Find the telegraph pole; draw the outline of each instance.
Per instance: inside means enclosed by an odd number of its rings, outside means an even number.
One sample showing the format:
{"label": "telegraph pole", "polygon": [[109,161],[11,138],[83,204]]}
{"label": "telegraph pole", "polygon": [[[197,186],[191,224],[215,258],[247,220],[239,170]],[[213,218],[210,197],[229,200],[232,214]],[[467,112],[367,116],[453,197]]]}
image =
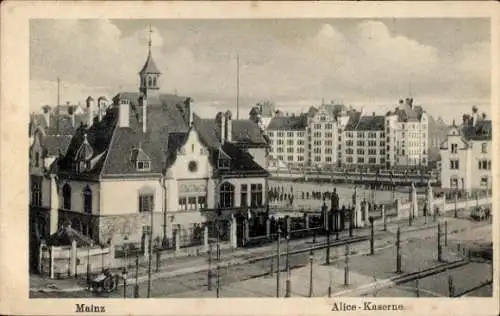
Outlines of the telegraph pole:
{"label": "telegraph pole", "polygon": [[441,223],[438,223],[438,227],[437,225],[438,230],[437,234],[438,252],[438,258],[437,258],[439,262],[442,262],[442,254],[441,237]]}
{"label": "telegraph pole", "polygon": [[400,229],[399,225],[397,229],[396,244],[396,273],[401,273],[401,264],[400,245]]}
{"label": "telegraph pole", "polygon": [[349,285],[349,245],[347,242],[345,245],[345,258],[344,277],[344,285],[347,286]]}
{"label": "telegraph pole", "polygon": [[288,297],[290,297],[291,291],[291,277],[290,273],[289,256],[289,242],[290,236],[288,232],[286,240],[286,271],[287,275],[286,284],[286,292],[285,296]]}
{"label": "telegraph pole", "polygon": [[281,233],[281,229],[282,228],[278,227],[278,231],[277,248],[277,268],[276,287],[276,297],[280,298],[280,251]]}

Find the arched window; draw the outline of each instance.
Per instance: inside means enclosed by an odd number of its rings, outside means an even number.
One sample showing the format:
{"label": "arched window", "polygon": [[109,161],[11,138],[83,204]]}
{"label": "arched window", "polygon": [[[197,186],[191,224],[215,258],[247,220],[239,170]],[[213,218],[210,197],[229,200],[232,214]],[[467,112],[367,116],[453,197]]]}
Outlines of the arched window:
{"label": "arched window", "polygon": [[220,198],[219,202],[221,208],[230,208],[234,206],[234,186],[228,182],[224,182],[220,187]]}
{"label": "arched window", "polygon": [[89,186],[86,186],[83,191],[83,205],[84,213],[88,214],[92,214],[92,191]]}
{"label": "arched window", "polygon": [[62,191],[63,199],[63,209],[70,210],[71,210],[71,188],[69,184],[65,184],[63,187]]}
{"label": "arched window", "polygon": [[151,87],[153,83],[152,82],[152,77],[148,77],[148,87]]}

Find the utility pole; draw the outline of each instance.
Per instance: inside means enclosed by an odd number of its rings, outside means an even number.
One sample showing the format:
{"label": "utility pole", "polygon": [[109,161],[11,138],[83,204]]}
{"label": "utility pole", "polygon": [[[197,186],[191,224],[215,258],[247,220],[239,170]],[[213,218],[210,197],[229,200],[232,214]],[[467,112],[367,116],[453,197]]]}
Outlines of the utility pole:
{"label": "utility pole", "polygon": [[437,248],[438,254],[438,258],[437,258],[439,262],[442,262],[442,254],[441,237],[441,225],[439,222],[437,227],[438,229],[437,236],[438,250]]}
{"label": "utility pole", "polygon": [[311,248],[309,258],[310,267],[309,282],[309,297],[313,297],[313,251]]}
{"label": "utility pole", "polygon": [[290,236],[288,232],[286,239],[286,271],[287,275],[286,284],[286,292],[285,297],[290,297],[291,293],[291,277],[290,273],[289,256],[289,242]]}
{"label": "utility pole", "polygon": [[211,291],[212,289],[212,272],[211,261],[212,249],[212,245],[210,242],[209,246],[208,257],[208,266],[207,277],[207,281],[208,291]]}
{"label": "utility pole", "polygon": [[399,225],[397,229],[396,244],[396,273],[401,273],[401,264],[400,245],[400,229]]}
{"label": "utility pole", "polygon": [[237,109],[236,114],[238,120],[239,118],[239,54],[237,54],[237,78],[236,101],[236,105]]}
{"label": "utility pole", "polygon": [[374,219],[371,215],[369,218],[369,219],[371,231],[370,236],[370,254],[373,255],[374,255]]}
{"label": "utility pole", "polygon": [[154,215],[153,213],[154,209],[151,209],[150,220],[151,229],[150,227],[149,246],[148,267],[148,281],[147,298],[151,298],[151,280],[152,266],[153,246],[153,233]]}
{"label": "utility pole", "polygon": [[277,267],[276,286],[276,297],[280,298],[280,251],[281,233],[281,229],[279,226],[277,231],[278,235],[277,244]]}
{"label": "utility pole", "polygon": [[219,229],[218,220],[217,223],[217,231],[216,250],[217,261],[216,274],[216,297],[219,298],[220,294],[220,244],[219,237],[220,239],[219,232],[220,234]]}
{"label": "utility pole", "polygon": [[59,135],[60,129],[59,123],[60,113],[60,79],[58,76],[57,81],[57,97],[56,116],[56,131],[57,135]]}
{"label": "utility pole", "polygon": [[329,226],[331,225],[327,225],[326,230],[326,242],[327,240],[326,254],[325,265],[330,265],[330,228]]}
{"label": "utility pole", "polygon": [[134,292],[134,296],[135,298],[139,298],[139,286],[138,282],[139,264],[139,254],[140,253],[136,252],[136,260],[135,265],[136,263],[135,272],[135,279]]}

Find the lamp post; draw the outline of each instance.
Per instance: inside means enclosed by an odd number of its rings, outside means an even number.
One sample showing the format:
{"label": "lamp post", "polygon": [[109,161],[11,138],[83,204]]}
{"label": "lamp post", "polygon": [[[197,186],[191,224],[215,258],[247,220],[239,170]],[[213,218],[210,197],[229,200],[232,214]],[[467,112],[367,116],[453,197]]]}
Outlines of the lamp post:
{"label": "lamp post", "polygon": [[286,237],[286,271],[287,275],[286,284],[286,293],[285,295],[286,297],[290,297],[291,291],[291,278],[290,274],[289,255],[289,241],[290,237],[289,232]]}
{"label": "lamp post", "polygon": [[122,276],[124,284],[123,297],[125,300],[127,297],[127,277],[128,273],[127,268],[124,268],[122,272]]}
{"label": "lamp post", "polygon": [[87,258],[87,284],[91,284],[89,283],[90,281],[90,275],[91,271],[90,260],[90,249],[92,245],[90,244],[88,245]]}
{"label": "lamp post", "polygon": [[374,218],[371,216],[369,216],[370,228],[371,228],[370,237],[370,254],[373,255],[374,253]]}
{"label": "lamp post", "polygon": [[207,281],[208,291],[211,291],[212,289],[212,269],[211,265],[212,249],[212,245],[210,242],[209,246],[208,257],[208,266],[207,277]]}
{"label": "lamp post", "polygon": [[276,297],[280,298],[280,252],[281,232],[281,227],[278,227],[278,231],[277,232],[278,236],[277,241],[277,268],[276,287]]}
{"label": "lamp post", "polygon": [[309,282],[309,297],[312,297],[313,295],[313,251],[311,248],[309,258],[310,267]]}

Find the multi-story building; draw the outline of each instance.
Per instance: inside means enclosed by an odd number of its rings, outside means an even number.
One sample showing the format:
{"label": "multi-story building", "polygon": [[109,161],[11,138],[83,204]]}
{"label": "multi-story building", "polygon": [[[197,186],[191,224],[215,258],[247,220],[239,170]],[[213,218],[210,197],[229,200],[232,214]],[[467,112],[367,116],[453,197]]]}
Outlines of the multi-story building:
{"label": "multi-story building", "polygon": [[341,105],[323,104],[316,109],[316,111],[312,110],[309,111],[307,133],[307,162],[308,166],[313,166],[323,167],[335,165],[338,157],[338,131],[336,115],[337,117],[337,108],[341,108]]}
{"label": "multi-story building", "polygon": [[475,189],[492,189],[492,174],[491,170],[492,158],[492,131],[491,120],[487,120],[476,115],[464,115],[463,120],[463,125],[459,127],[453,124],[448,133],[447,138],[441,145],[441,187],[448,189],[469,191]]}
{"label": "multi-story building", "polygon": [[[39,212],[44,221],[31,226],[45,239],[48,232],[53,234],[60,224],[69,220],[73,228],[101,243],[145,242],[147,236],[152,236],[155,240],[184,247],[203,240],[205,231],[213,238],[218,230],[222,240],[240,244],[252,229],[265,228],[267,182],[268,172],[262,167],[266,164],[268,144],[257,125],[249,120],[233,120],[230,112],[220,113],[213,119],[201,119],[194,114],[195,110],[190,98],[160,93],[159,84],[161,74],[156,66],[150,51],[140,74],[139,92],[119,92],[103,115],[97,114],[91,124],[83,124],[78,127],[65,153],[53,163],[47,176],[49,182],[41,187],[32,186],[32,205],[41,204]],[[39,162],[33,160],[34,166]]]}
{"label": "multi-story building", "polygon": [[428,126],[427,115],[421,106],[414,106],[412,97],[405,100],[400,100],[397,108],[393,111],[388,112],[385,117],[386,153],[386,157],[385,162],[387,167],[401,166],[404,167],[414,167],[427,166],[428,162]]}
{"label": "multi-story building", "polygon": [[269,138],[270,148],[269,159],[279,161],[286,163],[288,167],[297,168],[301,168],[306,165],[305,156],[306,158],[307,142],[306,134],[308,121],[305,114],[279,117],[274,117],[268,125],[266,133]]}
{"label": "multi-story building", "polygon": [[372,115],[363,115],[360,111],[352,114],[343,132],[344,146],[343,158],[342,163],[347,166],[349,165],[374,166],[385,166],[385,137],[384,124],[385,120],[384,116],[376,116],[374,112]]}

